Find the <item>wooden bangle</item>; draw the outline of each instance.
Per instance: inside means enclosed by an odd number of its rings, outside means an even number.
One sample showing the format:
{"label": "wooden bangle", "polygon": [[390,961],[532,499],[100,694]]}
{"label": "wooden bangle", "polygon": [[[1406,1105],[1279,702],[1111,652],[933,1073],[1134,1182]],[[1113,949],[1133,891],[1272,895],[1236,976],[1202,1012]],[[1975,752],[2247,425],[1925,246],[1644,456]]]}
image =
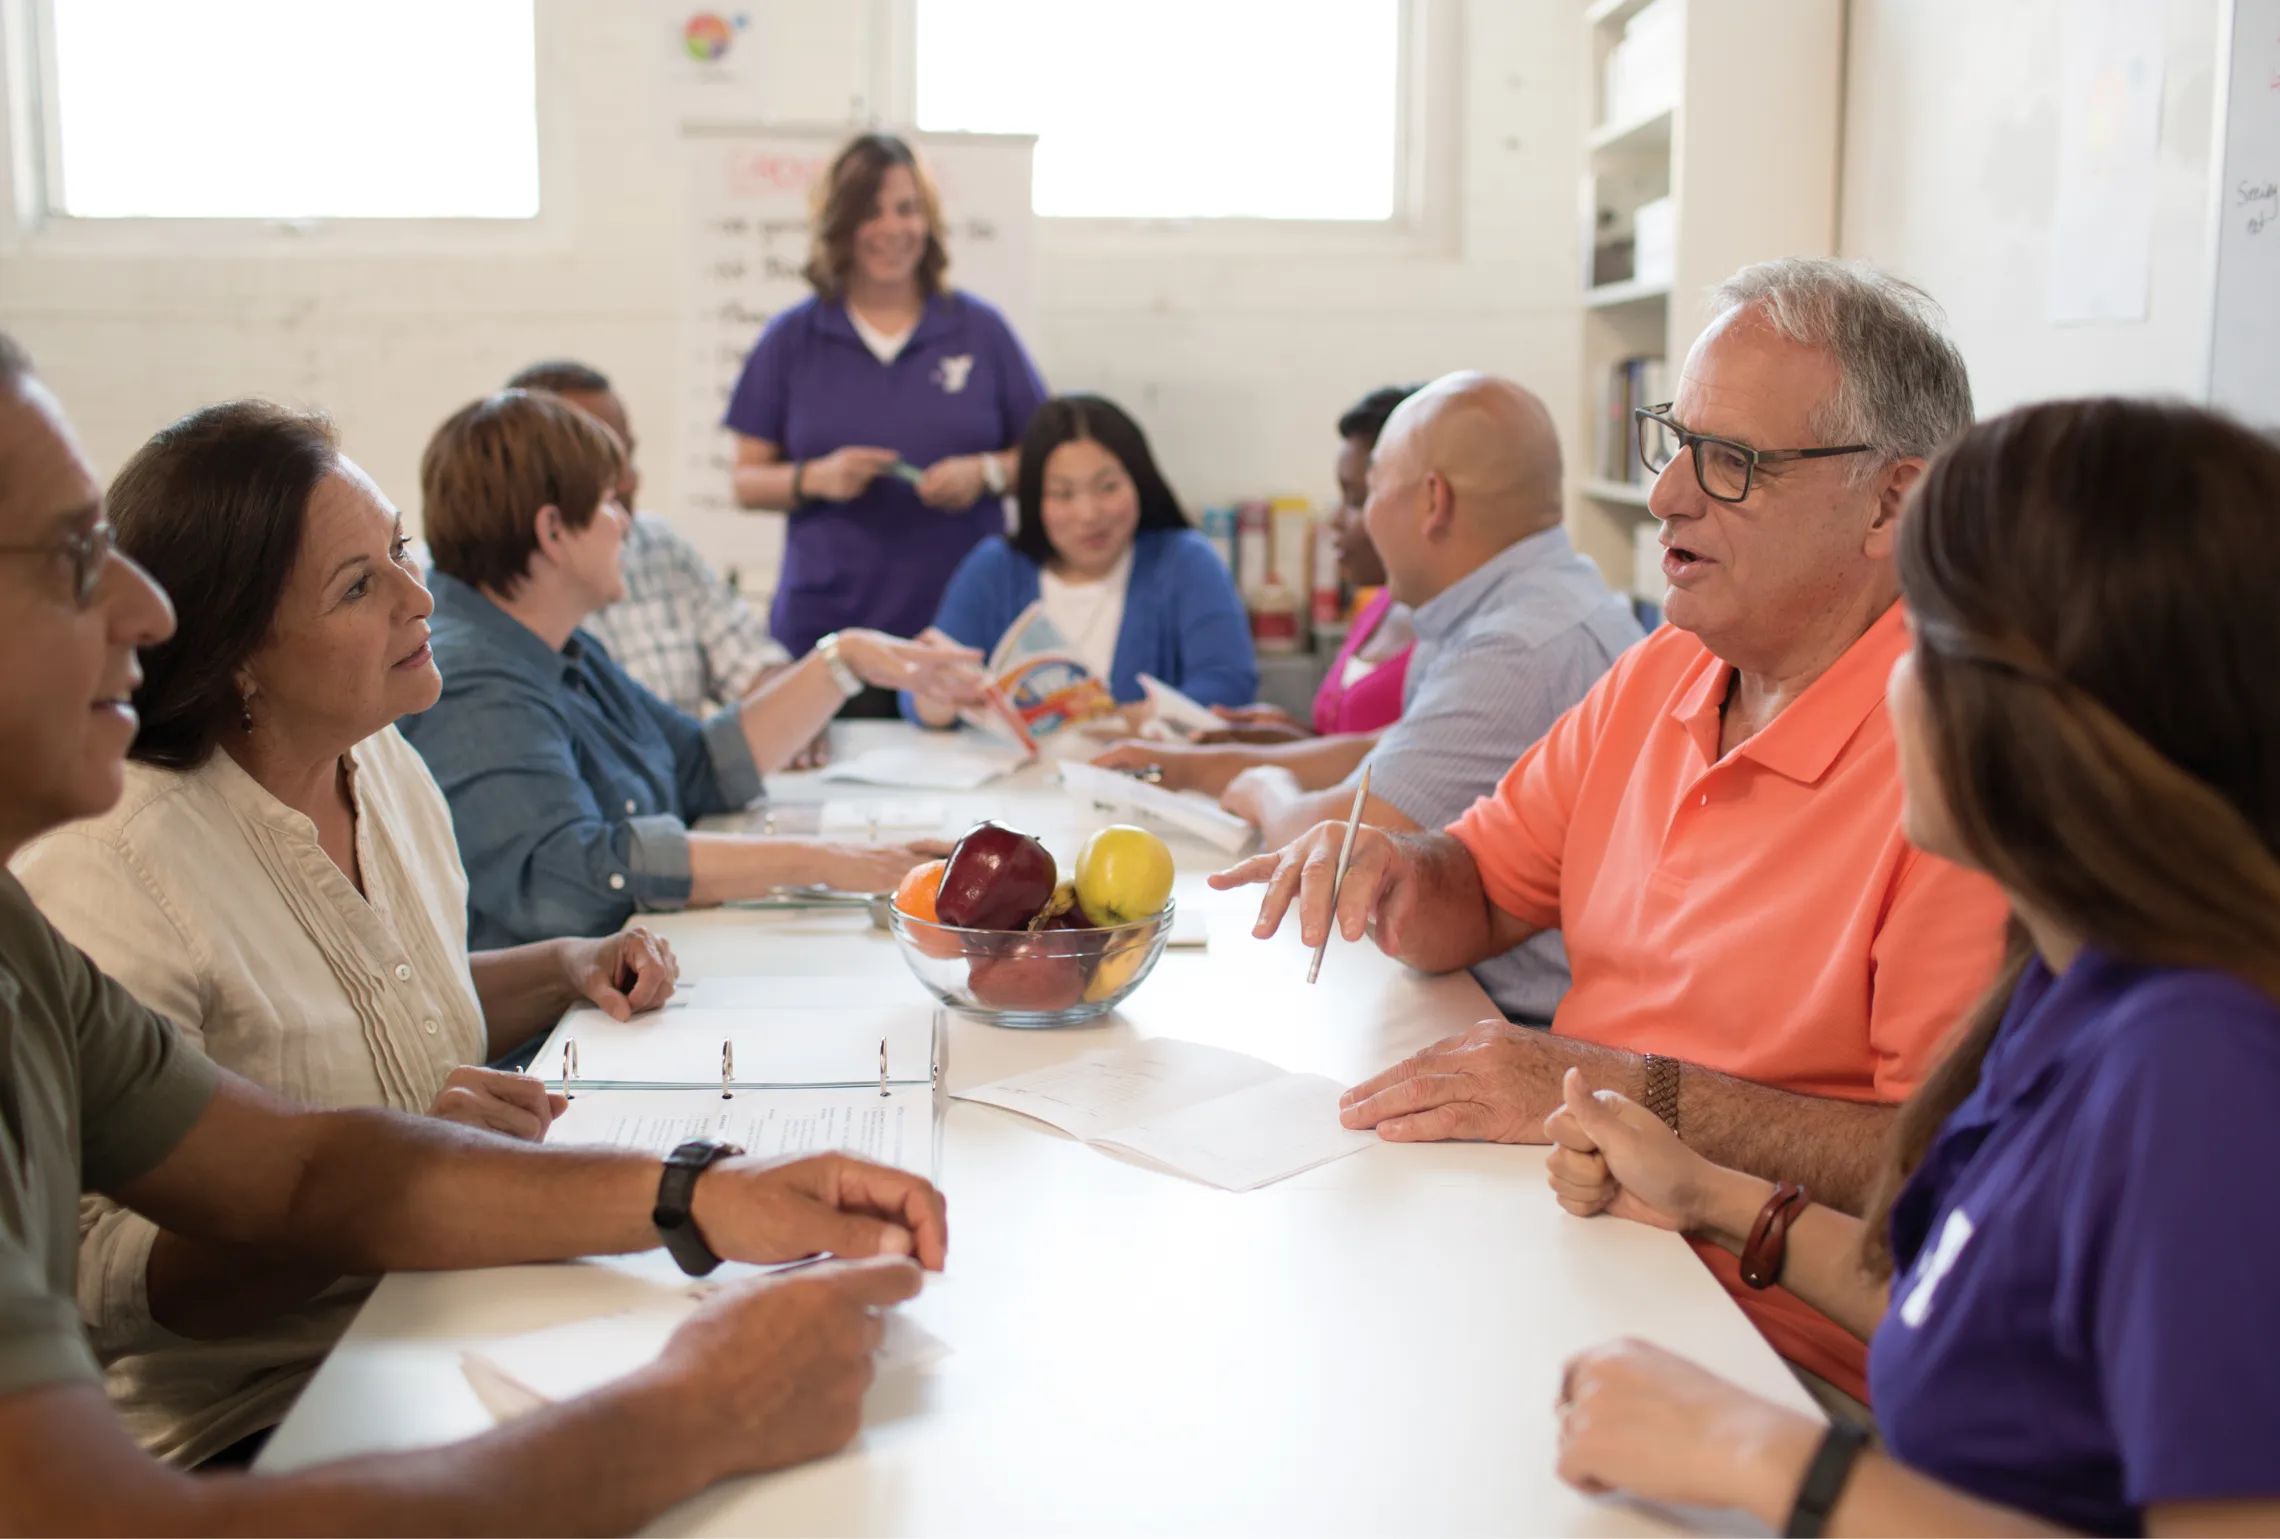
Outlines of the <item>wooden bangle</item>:
{"label": "wooden bangle", "polygon": [[1796,1215],[1810,1205],[1810,1193],[1803,1185],[1782,1181],[1759,1212],[1741,1253],[1740,1272],[1743,1281],[1753,1289],[1762,1290],[1773,1286],[1779,1280],[1785,1261],[1787,1232]]}

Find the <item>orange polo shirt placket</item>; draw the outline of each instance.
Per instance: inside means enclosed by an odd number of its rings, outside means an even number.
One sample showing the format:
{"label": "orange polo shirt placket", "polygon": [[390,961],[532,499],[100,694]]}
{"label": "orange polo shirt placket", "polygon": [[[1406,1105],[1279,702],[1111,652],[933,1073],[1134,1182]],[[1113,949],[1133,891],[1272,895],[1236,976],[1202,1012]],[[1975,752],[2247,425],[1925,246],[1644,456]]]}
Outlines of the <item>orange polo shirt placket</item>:
{"label": "orange polo shirt placket", "polygon": [[[1449,831],[1472,850],[1490,901],[1534,926],[1561,928],[1575,979],[1552,1024],[1559,1033],[1636,1052],[1657,1053],[1800,1094],[1860,1101],[1898,1102],[1924,1076],[1949,1032],[1995,972],[2007,906],[1992,882],[1912,849],[1901,834],[1897,757],[1883,700],[1886,677],[1908,643],[1896,605],[1767,728],[1719,759],[1720,710],[1733,671],[1690,635],[1666,626],[1633,651]],[[1713,1245],[1695,1247],[1781,1353],[1865,1399],[1865,1347],[1786,1291],[1746,1289],[1733,1257]]]}

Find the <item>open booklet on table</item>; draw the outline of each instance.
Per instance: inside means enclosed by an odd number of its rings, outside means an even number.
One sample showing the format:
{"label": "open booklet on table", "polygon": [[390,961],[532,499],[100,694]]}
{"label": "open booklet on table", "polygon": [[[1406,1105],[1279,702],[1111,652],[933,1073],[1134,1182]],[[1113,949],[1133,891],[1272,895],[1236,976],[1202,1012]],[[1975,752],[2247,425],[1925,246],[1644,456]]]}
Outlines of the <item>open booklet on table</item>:
{"label": "open booklet on table", "polygon": [[1131,1048],[1088,1053],[1063,1063],[953,1093],[953,1098],[998,1106],[1058,1127],[1086,1143],[1135,1155],[1161,1168],[1234,1191],[1251,1190],[1372,1146],[1376,1135],[1344,1128],[1339,1119],[1340,1084],[1323,1076],[1291,1073],[1249,1055],[1177,1039],[1151,1039]]}

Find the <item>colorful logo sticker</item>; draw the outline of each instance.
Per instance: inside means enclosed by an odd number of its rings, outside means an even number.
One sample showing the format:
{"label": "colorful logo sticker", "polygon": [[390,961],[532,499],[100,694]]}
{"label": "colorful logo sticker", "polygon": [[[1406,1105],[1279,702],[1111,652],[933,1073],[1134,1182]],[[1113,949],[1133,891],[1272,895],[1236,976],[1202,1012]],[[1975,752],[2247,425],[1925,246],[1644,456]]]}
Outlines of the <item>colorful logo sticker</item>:
{"label": "colorful logo sticker", "polygon": [[692,14],[683,27],[683,43],[692,58],[706,62],[717,61],[727,54],[732,42],[734,30],[729,20],[716,12],[700,11]]}

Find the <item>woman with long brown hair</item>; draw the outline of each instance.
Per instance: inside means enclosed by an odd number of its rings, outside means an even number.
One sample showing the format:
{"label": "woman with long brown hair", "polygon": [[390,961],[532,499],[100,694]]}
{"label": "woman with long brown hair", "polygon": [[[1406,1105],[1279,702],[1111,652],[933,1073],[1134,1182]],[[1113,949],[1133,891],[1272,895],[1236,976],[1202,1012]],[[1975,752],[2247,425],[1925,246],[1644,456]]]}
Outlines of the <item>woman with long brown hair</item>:
{"label": "woman with long brown hair", "polygon": [[[907,143],[891,134],[866,133],[847,143],[820,178],[807,279],[815,294],[771,319],[747,360],[723,419],[738,438],[732,485],[742,507],[789,513],[784,560],[771,612],[772,633],[796,657],[841,628],[864,627],[909,637],[928,624],[959,561],[985,538],[1004,532],[1000,502],[1018,474],[1016,439],[1046,394],[1038,372],[1001,313],[983,299],[948,286],[944,219],[933,185]],[[842,714],[893,716],[895,694],[875,689],[852,701]]]}
{"label": "woman with long brown hair", "polygon": [[2280,445],[2192,407],[2099,400],[2031,406],[1972,429],[1930,469],[1902,533],[1900,565],[1915,641],[1889,688],[1912,842],[1997,879],[2014,905],[2011,962],[1897,1123],[1887,1177],[1866,1221],[1701,1159],[1634,1103],[1571,1083],[1549,1124],[1553,1189],[1573,1213],[1611,1213],[1712,1238],[1740,1254],[1746,1280],[1785,1286],[1871,1342],[1870,1384],[1887,1452],[1869,1452],[1865,1429],[1821,1427],[1644,1343],[1620,1342],[1575,1359],[1561,1388],[1561,1474],[1584,1488],[1750,1511],[1778,1532],[2280,1532],[2280,1355],[2267,1326],[2280,1278],[2280,673],[2280,545]]}

